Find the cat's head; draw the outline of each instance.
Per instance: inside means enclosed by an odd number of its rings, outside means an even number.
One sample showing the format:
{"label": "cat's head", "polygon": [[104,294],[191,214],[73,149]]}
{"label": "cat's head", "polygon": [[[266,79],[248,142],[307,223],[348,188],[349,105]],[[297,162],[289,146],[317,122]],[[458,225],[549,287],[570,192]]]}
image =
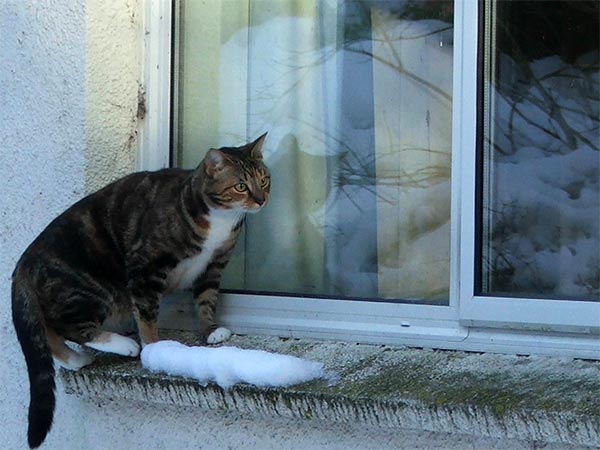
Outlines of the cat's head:
{"label": "cat's head", "polygon": [[270,173],[263,161],[262,147],[266,138],[266,133],[256,140],[241,147],[225,147],[217,149],[210,149],[196,171],[201,171],[203,181],[202,191],[205,203],[212,209],[235,210],[246,212],[257,212],[267,204],[270,187]]}

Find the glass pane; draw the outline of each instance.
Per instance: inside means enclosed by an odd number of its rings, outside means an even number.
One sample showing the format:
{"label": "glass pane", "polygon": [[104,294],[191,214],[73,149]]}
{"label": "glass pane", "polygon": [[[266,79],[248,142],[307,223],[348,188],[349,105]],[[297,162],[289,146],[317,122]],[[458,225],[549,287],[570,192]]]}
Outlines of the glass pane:
{"label": "glass pane", "polygon": [[178,166],[189,168],[196,166],[208,148],[243,143],[269,131],[264,153],[272,174],[271,202],[263,211],[248,218],[245,232],[226,271],[223,287],[238,290],[368,299],[396,299],[447,305],[449,288],[450,195],[453,29],[453,2],[443,1],[240,0],[236,1],[180,2],[177,28],[175,154]]}
{"label": "glass pane", "polygon": [[481,211],[481,252],[480,290],[482,294],[539,298],[561,298],[600,301],[600,210],[599,177],[600,170],[599,31],[600,3],[596,1],[503,1],[486,3],[485,61]]}

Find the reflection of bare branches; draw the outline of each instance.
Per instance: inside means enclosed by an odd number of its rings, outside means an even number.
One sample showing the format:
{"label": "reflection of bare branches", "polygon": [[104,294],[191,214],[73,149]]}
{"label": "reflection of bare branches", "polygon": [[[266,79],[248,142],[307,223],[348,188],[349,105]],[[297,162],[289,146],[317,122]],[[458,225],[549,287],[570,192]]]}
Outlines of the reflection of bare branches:
{"label": "reflection of bare branches", "polygon": [[[564,121],[563,112],[567,112],[578,115],[592,122],[600,122],[600,118],[592,112],[587,112],[583,110],[562,105],[549,94],[540,85],[536,92],[544,91],[542,99],[538,98],[534,95],[518,93],[514,86],[507,83],[498,86],[497,93],[511,108],[508,114],[506,136],[512,145],[510,150],[494,145],[495,150],[506,155],[515,153],[518,149],[515,143],[515,139],[518,135],[519,126],[515,126],[515,118],[520,118],[523,122],[550,137],[567,145],[568,151],[575,150],[577,141],[584,143],[591,149],[598,151],[600,147],[585,136],[583,132],[575,131]],[[535,120],[535,116],[528,115],[526,109],[528,105],[536,107],[543,116],[553,119],[553,123],[558,126],[558,131],[553,130]],[[502,116],[496,116],[497,125],[502,130],[501,124]],[[593,132],[599,128],[597,127],[588,128],[587,132]],[[560,116],[561,120],[556,119]]]}
{"label": "reflection of bare branches", "polygon": [[396,64],[370,52],[360,49],[351,49],[348,51],[368,56],[377,61],[397,71],[398,73],[403,75],[414,81],[418,84],[426,88],[439,95],[447,101],[452,101],[452,96],[432,83],[406,70],[400,61]]}
{"label": "reflection of bare branches", "polygon": [[[340,50],[363,55],[388,67],[405,76],[427,91],[438,95],[447,102],[451,102],[452,98],[450,94],[428,80],[417,75],[406,68],[397,50],[397,46],[403,41],[423,39],[429,36],[452,30],[453,26],[442,22],[439,28],[419,34],[409,35],[391,36],[384,27],[380,27],[376,30],[371,30],[367,18],[371,16],[371,6],[361,5],[364,10],[365,21],[355,25],[355,28],[361,28],[362,32],[357,36],[344,33],[345,37],[339,48],[336,42],[325,43],[320,41],[319,35],[320,29],[316,32],[314,41],[321,44],[307,50],[294,50],[282,49],[289,55],[283,60],[277,60],[273,66],[274,71],[278,68],[282,69],[279,77],[275,78],[273,82],[258,91],[253,92],[253,100],[269,100],[269,111],[275,111],[280,104],[288,100],[288,96],[296,91],[299,85],[310,76],[311,71],[326,64],[330,60],[337,57]],[[381,55],[366,50],[361,46],[361,42],[378,42],[386,45],[392,55],[391,59],[387,59]],[[273,96],[273,91],[277,91],[277,96]],[[275,86],[284,87],[276,90]],[[380,33],[382,37],[377,36],[376,33]],[[409,19],[406,23],[413,23]]]}
{"label": "reflection of bare branches", "polygon": [[[568,284],[564,287],[562,278],[549,275],[544,264],[540,264],[540,258],[546,258],[546,265],[559,263],[561,249],[570,244],[562,227],[542,224],[546,207],[542,204],[531,205],[524,202],[518,196],[510,200],[505,200],[495,207],[485,205],[482,217],[492,218],[491,228],[484,229],[484,245],[482,257],[482,265],[484,280],[484,290],[489,293],[506,293],[553,298],[557,296],[564,297],[563,290],[571,288]],[[573,284],[579,286],[579,292],[567,292],[567,296],[599,299],[598,257],[580,261],[581,265],[578,275],[573,279]],[[546,231],[540,235],[540,227]]]}
{"label": "reflection of bare branches", "polygon": [[[564,73],[568,71],[572,71],[573,67],[572,65],[565,65],[538,78],[541,82],[549,79],[561,77],[567,78],[571,80],[581,80],[586,81],[586,79],[572,73]],[[576,68],[581,71],[582,74],[588,71],[594,73],[598,71],[598,64],[582,64]]]}
{"label": "reflection of bare branches", "polygon": [[395,61],[388,61],[377,55],[365,51],[361,49],[348,49],[351,51],[355,51],[369,56],[375,60],[380,62],[387,66],[392,68],[398,72],[398,73],[406,76],[417,83],[436,93],[446,100],[451,102],[451,96],[435,85],[407,70],[403,64],[397,49],[397,44],[403,39],[402,37],[395,39],[391,38],[385,27],[380,27],[377,31],[382,34],[383,38],[382,42],[386,44],[394,60]]}
{"label": "reflection of bare branches", "polygon": [[451,158],[448,152],[419,147],[399,148],[392,153],[380,155],[373,153],[361,155],[359,151],[350,145],[351,140],[337,136],[328,130],[324,130],[312,123],[299,119],[299,122],[316,131],[314,138],[324,144],[335,142],[337,149],[335,154],[336,160],[336,171],[332,176],[332,185],[342,193],[360,210],[360,206],[355,203],[353,196],[347,189],[351,187],[359,187],[368,191],[381,201],[391,204],[395,204],[397,199],[385,197],[376,187],[400,187],[404,189],[418,188],[422,189],[450,179],[450,165],[429,165],[410,171],[403,170],[390,175],[384,173],[376,173],[374,168],[376,159],[392,158],[397,159],[399,153],[405,151],[433,153]]}
{"label": "reflection of bare branches", "polygon": [[376,176],[365,174],[358,174],[354,167],[349,167],[343,163],[340,172],[336,179],[336,184],[340,186],[351,185],[374,186],[395,186],[407,189],[412,188],[426,188],[448,179],[450,175],[450,170],[448,166],[439,165],[437,166],[431,165],[410,171],[404,171],[396,172],[392,175],[380,174]]}
{"label": "reflection of bare branches", "polygon": [[586,264],[587,274],[584,275],[580,274],[576,277],[575,284],[582,287],[588,292],[597,297],[600,298],[600,271],[598,268],[598,259],[594,260],[590,259]]}
{"label": "reflection of bare branches", "polygon": [[[522,102],[514,102],[511,106],[508,124],[507,136],[509,137],[511,144],[511,151],[509,152],[496,146],[499,151],[504,154],[514,154],[518,150],[513,139],[516,137],[514,121],[515,119],[515,115],[520,117],[524,122],[531,126],[556,139],[560,140],[560,135],[536,122],[521,111],[519,108]],[[527,98],[531,103],[535,104],[532,98]],[[505,97],[505,101],[509,102],[509,98]],[[499,96],[503,96],[502,92],[499,92]],[[544,107],[538,104],[537,107]]]}
{"label": "reflection of bare branches", "polygon": [[[517,201],[503,203],[499,209],[485,208],[484,213],[485,218],[493,214],[494,220],[493,229],[488,230],[489,235],[486,239],[490,240],[490,246],[483,254],[483,260],[484,274],[487,278],[488,285],[483,287],[489,292],[513,292],[520,289],[513,281],[518,269],[522,275],[525,270],[532,270],[531,264],[524,260],[524,254],[520,250],[522,246],[514,244],[513,240],[523,238],[518,233],[519,224],[524,220],[526,211],[517,205]],[[535,284],[535,288],[541,287]]]}
{"label": "reflection of bare branches", "polygon": [[[534,74],[529,64],[525,64],[525,69],[528,74],[530,79],[539,90],[543,97],[546,108],[549,107],[549,116],[555,120],[565,135],[565,143],[571,150],[575,150],[577,145],[577,134],[580,140],[588,140],[573,130],[563,116],[562,109]],[[536,102],[532,98],[528,99],[535,104]]]}
{"label": "reflection of bare branches", "polygon": [[[437,150],[429,148],[423,147],[403,147],[397,151],[410,152],[426,152],[429,154],[433,154],[445,157],[450,161],[451,156],[449,150]],[[379,158],[397,158],[397,154],[392,152],[386,155],[379,156]]]}
{"label": "reflection of bare branches", "polygon": [[[421,34],[417,34],[412,36],[408,36],[404,35],[398,37],[398,39],[405,41],[422,39],[448,31],[453,30],[453,25],[445,26],[438,29],[428,32]],[[372,42],[385,42],[387,40],[373,37],[371,39]]]}
{"label": "reflection of bare branches", "polygon": [[[592,86],[594,82],[590,79],[586,79],[585,72],[597,73],[598,64],[592,64],[580,66],[574,64],[565,64],[552,71],[541,76],[537,76],[532,67],[531,62],[523,50],[523,43],[517,40],[510,29],[511,24],[500,24],[504,26],[502,35],[508,41],[500,51],[507,51],[506,61],[512,61],[525,80],[526,91],[523,87],[523,83],[505,82],[499,82],[496,87],[498,92],[512,108],[509,129],[512,135],[513,112],[527,123],[563,143],[569,151],[576,150],[578,142],[584,143],[592,149],[599,151],[600,147],[589,139],[581,132],[574,129],[565,118],[564,113],[569,112],[578,114],[598,122],[597,113],[593,113],[591,108],[586,108],[590,111],[568,108],[560,104],[550,84],[553,79],[570,77],[574,82],[587,83]],[[519,105],[531,103],[551,119],[559,130],[553,131],[529,118],[519,109]],[[585,104],[586,100],[592,100],[591,95],[587,97],[580,95],[576,98]],[[514,153],[514,147],[511,152]]]}

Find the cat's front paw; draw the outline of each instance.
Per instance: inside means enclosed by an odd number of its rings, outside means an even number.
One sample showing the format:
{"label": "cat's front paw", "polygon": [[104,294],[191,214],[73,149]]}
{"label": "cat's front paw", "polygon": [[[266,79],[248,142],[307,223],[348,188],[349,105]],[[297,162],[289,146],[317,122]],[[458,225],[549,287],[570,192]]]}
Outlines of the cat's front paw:
{"label": "cat's front paw", "polygon": [[207,344],[216,344],[221,343],[231,338],[232,332],[228,329],[224,327],[220,327],[216,329],[211,333],[210,333],[206,339]]}
{"label": "cat's front paw", "polygon": [[130,338],[123,336],[124,339],[127,339],[127,341],[123,341],[120,346],[120,354],[125,356],[136,357],[140,354],[140,345],[134,340]]}

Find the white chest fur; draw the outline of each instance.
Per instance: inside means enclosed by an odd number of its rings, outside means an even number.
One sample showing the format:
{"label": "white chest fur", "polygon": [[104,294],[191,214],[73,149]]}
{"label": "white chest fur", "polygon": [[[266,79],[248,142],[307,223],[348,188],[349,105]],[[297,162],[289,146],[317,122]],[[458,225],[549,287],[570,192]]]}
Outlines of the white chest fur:
{"label": "white chest fur", "polygon": [[212,210],[209,215],[209,220],[210,226],[208,234],[202,246],[202,251],[196,255],[192,256],[181,261],[169,274],[167,278],[167,287],[168,291],[187,289],[191,287],[193,282],[200,274],[204,273],[216,250],[220,248],[226,240],[230,237],[231,231],[241,220],[241,214],[237,212],[221,211],[216,211]]}

